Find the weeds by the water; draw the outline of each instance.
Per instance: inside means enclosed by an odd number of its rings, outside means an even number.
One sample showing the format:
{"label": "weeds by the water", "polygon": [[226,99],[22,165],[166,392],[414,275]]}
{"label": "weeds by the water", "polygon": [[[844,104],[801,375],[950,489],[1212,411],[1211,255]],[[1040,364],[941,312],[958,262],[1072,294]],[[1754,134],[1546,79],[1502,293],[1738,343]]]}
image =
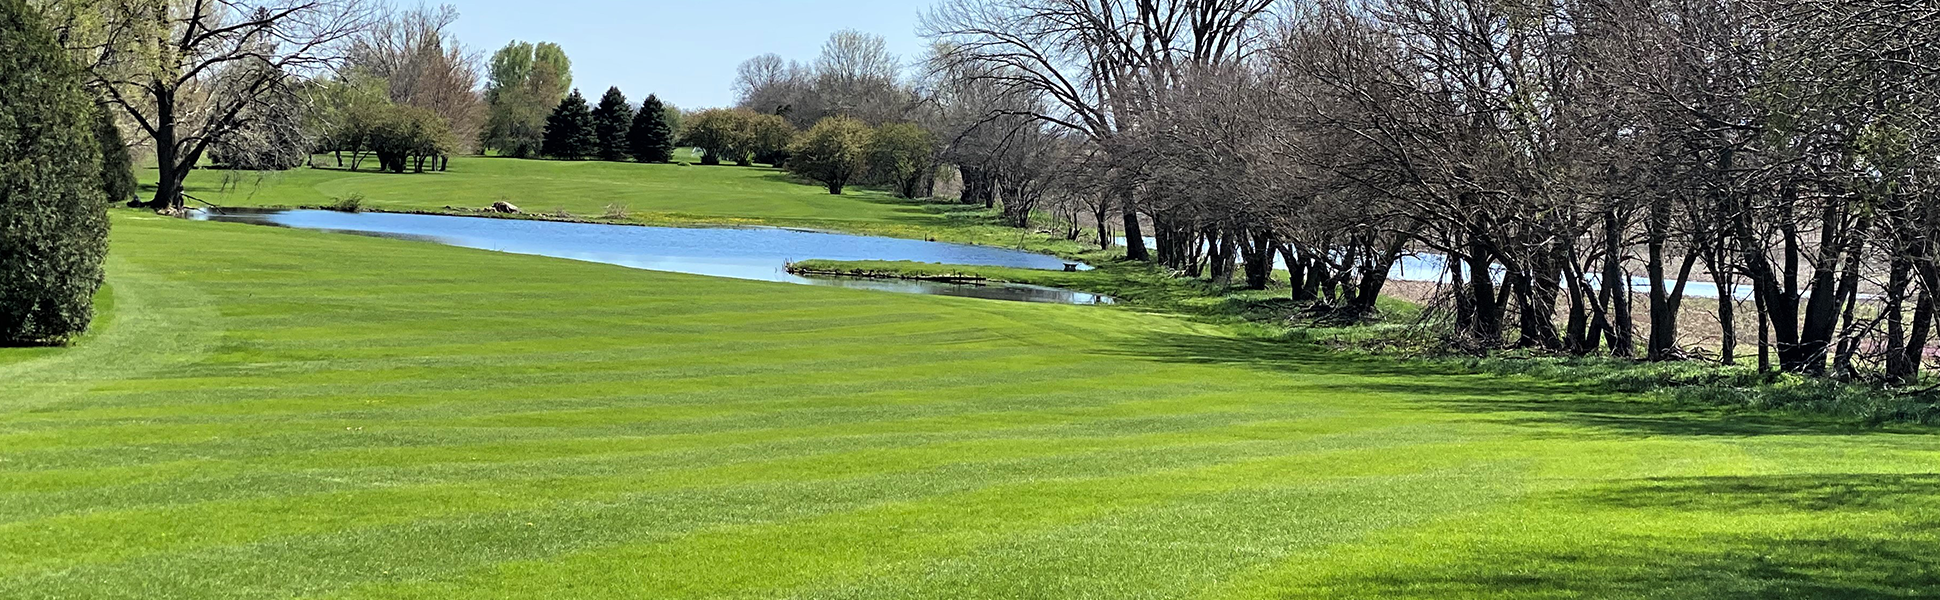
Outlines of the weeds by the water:
{"label": "weeds by the water", "polygon": [[353,192],[346,196],[333,198],[332,202],[323,206],[324,209],[334,211],[355,213],[363,211],[363,204],[365,200],[365,196],[361,193]]}

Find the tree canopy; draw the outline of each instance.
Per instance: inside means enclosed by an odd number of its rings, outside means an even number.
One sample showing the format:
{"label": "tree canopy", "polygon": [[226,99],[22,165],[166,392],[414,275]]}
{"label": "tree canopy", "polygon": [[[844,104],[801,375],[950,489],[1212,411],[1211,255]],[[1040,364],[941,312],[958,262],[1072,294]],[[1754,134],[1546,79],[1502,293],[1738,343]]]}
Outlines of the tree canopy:
{"label": "tree canopy", "polygon": [[752,141],[750,137],[749,120],[754,114],[748,111],[735,109],[708,109],[695,114],[687,119],[680,143],[700,148],[703,152],[702,163],[708,165],[717,165],[726,159],[743,165],[750,160],[749,151]]}
{"label": "tree canopy", "polygon": [[572,87],[570,60],[557,44],[548,42],[533,43],[514,41],[495,53],[490,61],[489,76],[484,95],[487,106],[487,118],[480,145],[508,156],[531,157],[542,153],[547,118]]}

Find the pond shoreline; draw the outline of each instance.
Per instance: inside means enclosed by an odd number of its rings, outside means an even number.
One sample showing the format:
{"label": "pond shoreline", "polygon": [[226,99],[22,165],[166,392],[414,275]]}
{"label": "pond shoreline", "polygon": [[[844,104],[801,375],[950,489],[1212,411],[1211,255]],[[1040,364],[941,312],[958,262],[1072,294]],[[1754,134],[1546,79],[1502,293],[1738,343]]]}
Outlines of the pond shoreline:
{"label": "pond shoreline", "polygon": [[345,211],[341,206],[323,205],[211,206],[192,210],[230,211],[238,213],[270,213],[282,211],[307,210],[337,212],[351,214],[364,213],[464,217],[491,219],[640,227],[661,227],[691,229],[741,228],[769,228],[814,233],[884,237],[900,239],[959,244],[1051,255],[1070,261],[1080,261],[1084,258],[1077,253],[1061,251],[1055,248],[1026,248],[1022,246],[1006,246],[925,236],[896,235],[894,231],[887,231],[864,228],[850,229],[813,227],[787,224],[767,219],[684,217],[653,221],[618,220],[566,214],[522,211],[514,213],[501,212],[488,208],[466,208],[446,205],[443,210],[425,209],[365,207]]}
{"label": "pond shoreline", "polygon": [[766,226],[668,227],[645,226],[615,227],[618,223],[526,217],[467,219],[464,214],[443,214],[431,211],[368,211],[252,208],[196,210],[186,218],[422,241],[478,249],[596,262],[652,270],[763,281],[856,288],[905,293],[1066,304],[1112,304],[1114,299],[1085,291],[991,281],[982,276],[957,273],[916,274],[906,277],[820,269],[801,264],[804,257],[838,261],[908,261],[967,267],[988,266],[1040,270],[1070,268],[1070,263],[1054,255],[980,245]]}

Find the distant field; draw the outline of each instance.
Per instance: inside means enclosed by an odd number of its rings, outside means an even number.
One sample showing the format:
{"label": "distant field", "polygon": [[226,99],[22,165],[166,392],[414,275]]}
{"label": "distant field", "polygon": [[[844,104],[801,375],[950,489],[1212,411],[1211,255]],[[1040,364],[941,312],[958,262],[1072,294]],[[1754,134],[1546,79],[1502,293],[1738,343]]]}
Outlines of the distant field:
{"label": "distant field", "polygon": [[[1357,360],[1170,317],[1118,309],[999,302],[727,280],[326,233],[170,220],[128,211],[116,213],[106,325],[70,349],[0,349],[0,599],[443,598],[1439,598],[1458,597],[1875,598],[1927,596],[1940,584],[1940,439],[1923,430],[1857,430],[1807,421],[1695,413],[1564,386]],[[314,187],[382,185],[318,178]]]}
{"label": "distant field", "polygon": [[203,169],[192,174],[190,193],[219,205],[252,206],[318,206],[361,193],[367,206],[388,209],[436,210],[444,207],[479,208],[503,199],[533,213],[563,210],[585,217],[601,217],[611,205],[643,216],[680,215],[725,218],[815,219],[875,222],[920,221],[930,216],[921,210],[877,192],[857,191],[845,196],[833,196],[814,186],[793,184],[783,172],[763,167],[689,166],[591,161],[561,161],[474,157],[456,157],[447,172],[397,174],[302,168],[281,172],[233,172]]}

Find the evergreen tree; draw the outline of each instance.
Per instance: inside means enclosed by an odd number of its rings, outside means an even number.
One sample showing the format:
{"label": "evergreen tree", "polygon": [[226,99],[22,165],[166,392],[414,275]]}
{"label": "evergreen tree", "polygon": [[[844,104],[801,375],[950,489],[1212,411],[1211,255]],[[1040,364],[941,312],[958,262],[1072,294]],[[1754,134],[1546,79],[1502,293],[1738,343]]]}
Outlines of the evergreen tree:
{"label": "evergreen tree", "polygon": [[0,109],[0,344],[59,343],[85,330],[93,318],[92,298],[101,284],[108,223],[105,209],[100,151],[94,135],[95,111],[79,72],[26,0],[0,0]]}
{"label": "evergreen tree", "polygon": [[547,119],[542,146],[543,154],[556,158],[572,160],[581,159],[592,155],[598,150],[598,141],[592,113],[585,99],[575,88],[557,107]]}
{"label": "evergreen tree", "polygon": [[625,96],[617,87],[610,87],[592,113],[597,141],[597,154],[603,160],[615,161],[625,160],[629,152],[628,133],[634,116]]}
{"label": "evergreen tree", "polygon": [[671,159],[674,141],[674,133],[673,128],[666,118],[666,111],[662,102],[655,95],[649,95],[635,115],[628,134],[630,151],[634,158],[642,162],[663,163]]}
{"label": "evergreen tree", "polygon": [[133,159],[109,108],[99,105],[95,110],[95,134],[102,158],[101,186],[107,203],[111,205],[136,199],[137,179],[133,169]]}

